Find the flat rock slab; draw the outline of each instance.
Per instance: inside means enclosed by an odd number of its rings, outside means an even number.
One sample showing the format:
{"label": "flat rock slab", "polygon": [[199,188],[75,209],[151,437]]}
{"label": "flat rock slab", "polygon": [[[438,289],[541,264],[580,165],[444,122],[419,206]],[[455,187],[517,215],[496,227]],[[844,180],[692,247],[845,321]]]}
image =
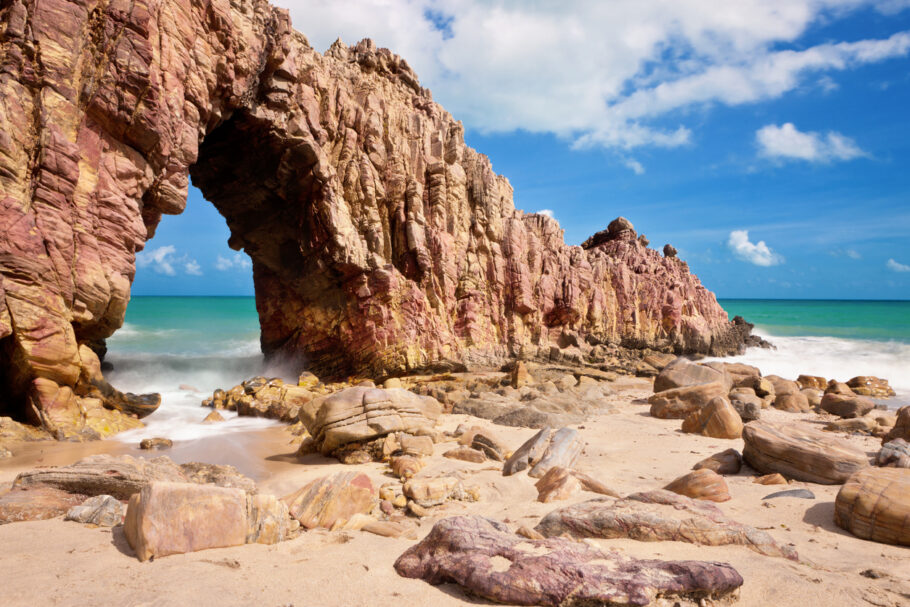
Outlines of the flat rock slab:
{"label": "flat rock slab", "polygon": [[746,462],[760,472],[767,474],[778,472],[787,478],[822,484],[843,484],[854,472],[870,465],[865,453],[847,442],[801,424],[772,423],[760,419],[746,424],[743,430],[744,447],[743,456]]}
{"label": "flat rock slab", "polygon": [[56,488],[44,486],[34,486],[32,487],[15,487],[10,491],[0,496],[0,524],[27,521],[48,519],[63,515],[71,508],[80,504],[86,499],[87,495],[70,493]]}
{"label": "flat rock slab", "polygon": [[297,519],[302,527],[309,529],[320,527],[330,529],[345,523],[357,513],[367,513],[372,510],[376,497],[376,492],[369,478],[364,473],[345,472],[323,477],[309,483],[294,493],[282,498],[287,505],[292,516]]}
{"label": "flat rock slab", "polygon": [[555,510],[544,517],[534,530],[546,537],[557,537],[565,534],[577,538],[626,538],[642,541],[679,541],[702,545],[742,545],[764,555],[797,560],[797,554],[792,548],[778,544],[767,532],[728,519],[719,508],[706,501],[693,499],[665,490],[633,494],[621,499],[599,498]]}
{"label": "flat rock slab", "polygon": [[230,466],[195,463],[178,465],[165,456],[148,460],[127,456],[94,455],[83,459],[69,466],[40,468],[19,474],[14,483],[14,487],[29,487],[46,486],[85,496],[109,495],[119,500],[127,500],[145,486],[154,481],[209,483],[225,487],[239,488],[249,493],[256,492],[255,482]]}
{"label": "flat rock slab", "polygon": [[837,525],[860,538],[883,543],[910,546],[910,469],[900,468],[868,468],[855,473],[843,486],[836,497],[834,519]]}
{"label": "flat rock slab", "polygon": [[763,497],[762,500],[766,500],[784,497],[789,497],[813,500],[815,497],[814,493],[806,489],[795,489],[791,490],[788,490],[772,493]]}
{"label": "flat rock slab", "polygon": [[401,576],[422,579],[430,584],[455,583],[471,593],[496,602],[519,605],[649,605],[658,597],[676,599],[692,606],[702,599],[720,599],[732,596],[743,583],[742,577],[729,564],[700,561],[676,561],[638,560],[612,552],[604,552],[584,543],[561,538],[530,540],[511,533],[504,524],[477,516],[460,516],[440,520],[424,540],[407,550],[395,563],[395,569]]}
{"label": "flat rock slab", "polygon": [[558,467],[571,468],[584,447],[584,443],[576,430],[566,427],[556,431],[548,427],[543,429],[517,449],[505,463],[503,467],[503,475],[508,476],[530,467],[529,476],[536,478],[542,478],[551,468]]}

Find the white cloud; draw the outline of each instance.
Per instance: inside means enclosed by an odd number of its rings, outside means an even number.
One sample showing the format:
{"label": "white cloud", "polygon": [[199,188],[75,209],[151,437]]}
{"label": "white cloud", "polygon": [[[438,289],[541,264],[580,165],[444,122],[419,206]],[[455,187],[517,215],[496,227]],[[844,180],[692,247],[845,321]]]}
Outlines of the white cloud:
{"label": "white cloud", "polygon": [[780,126],[769,124],[755,132],[760,155],[775,159],[796,159],[811,162],[830,162],[836,160],[849,160],[866,155],[851,139],[833,131],[823,136],[819,133],[799,131],[793,123],[786,123]]}
{"label": "white cloud", "polygon": [[627,158],[622,162],[626,167],[630,169],[637,175],[641,175],[645,173],[645,169],[643,165],[639,162],[633,158]]}
{"label": "white cloud", "polygon": [[191,259],[187,255],[177,256],[176,248],[172,245],[167,245],[154,249],[141,251],[136,256],[136,265],[141,268],[149,267],[156,273],[174,277],[177,273],[176,267],[182,267],[185,273],[191,275],[202,275],[201,267],[195,259]]}
{"label": "white cloud", "polygon": [[218,255],[215,266],[217,270],[223,271],[238,270],[248,270],[251,266],[251,262],[248,257],[238,252],[229,257],[230,258]]}
{"label": "white cloud", "polygon": [[728,246],[735,256],[743,260],[758,266],[772,266],[780,264],[784,262],[784,258],[770,249],[763,240],[756,243],[750,242],[747,230],[734,230],[729,234]]}
{"label": "white cloud", "polygon": [[853,249],[847,249],[845,252],[846,255],[852,259],[858,260],[862,258],[862,257],[860,253]]}
{"label": "white cloud", "polygon": [[520,129],[558,134],[577,145],[629,149],[641,146],[677,147],[691,143],[693,134],[677,111],[712,104],[738,105],[777,98],[801,86],[831,88],[826,74],[909,54],[910,32],[898,32],[889,38],[827,43],[807,47],[800,42],[809,26],[842,18],[851,11],[871,6],[882,12],[895,12],[910,5],[906,0],[740,0],[726,3],[701,0],[589,2],[584,0],[544,3],[509,0],[490,2],[483,0],[277,0],[290,9],[295,24],[319,51],[325,50],[337,36],[352,44],[365,36],[403,56],[444,106],[471,128],[497,133]]}
{"label": "white cloud", "polygon": [[537,214],[546,216],[550,218],[554,218],[554,211],[550,209],[543,209],[536,212],[536,214]]}
{"label": "white cloud", "polygon": [[891,257],[886,264],[887,268],[896,272],[910,272],[910,265],[903,264],[898,262]]}

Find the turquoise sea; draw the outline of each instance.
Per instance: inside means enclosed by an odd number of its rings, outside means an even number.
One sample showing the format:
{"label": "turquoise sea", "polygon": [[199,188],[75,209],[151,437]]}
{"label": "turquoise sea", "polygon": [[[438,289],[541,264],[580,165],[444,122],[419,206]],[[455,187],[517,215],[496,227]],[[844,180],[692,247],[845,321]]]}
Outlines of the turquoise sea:
{"label": "turquoise sea", "polygon": [[[199,425],[206,412],[198,405],[217,388],[228,388],[255,374],[293,378],[297,369],[284,369],[279,365],[265,366],[260,353],[258,320],[253,297],[133,297],[129,303],[124,326],[109,339],[107,360],[114,366],[107,376],[118,389],[135,392],[160,392],[164,400],[160,410],[148,418],[148,428],[118,435],[129,442],[147,436],[165,435],[178,440],[269,425],[270,421],[247,418],[229,420],[227,424]],[[721,299],[720,303],[731,316],[740,315],[756,325],[756,332],[775,344],[776,350],[751,349],[744,355],[730,359],[756,365],[765,373],[795,378],[800,372],[845,380],[857,375],[874,375],[887,378],[900,394],[888,406],[910,403],[910,301],[846,301]]]}

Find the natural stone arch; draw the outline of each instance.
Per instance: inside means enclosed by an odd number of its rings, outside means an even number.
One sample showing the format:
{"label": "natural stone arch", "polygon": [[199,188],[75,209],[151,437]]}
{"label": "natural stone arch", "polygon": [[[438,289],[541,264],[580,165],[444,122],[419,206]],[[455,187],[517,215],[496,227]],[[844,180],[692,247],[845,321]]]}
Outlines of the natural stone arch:
{"label": "natural stone arch", "polygon": [[596,343],[622,343],[688,352],[726,353],[740,348],[743,336],[681,260],[661,258],[620,224],[577,247],[567,247],[556,220],[515,210],[509,181],[494,173],[487,158],[464,145],[462,126],[430,98],[404,60],[366,40],[351,49],[338,42],[322,56],[291,28],[287,13],[261,0],[11,0],[0,9],[0,367],[0,412],[41,424],[60,435],[91,436],[121,427],[117,419],[94,423],[91,411],[117,400],[103,386],[95,351],[123,323],[137,252],[153,234],[161,215],[184,210],[189,175],[229,222],[232,247],[245,250],[252,258],[264,353],[303,357],[317,373],[335,377],[357,373],[378,377],[428,368],[501,363],[511,357],[545,357],[564,333]]}

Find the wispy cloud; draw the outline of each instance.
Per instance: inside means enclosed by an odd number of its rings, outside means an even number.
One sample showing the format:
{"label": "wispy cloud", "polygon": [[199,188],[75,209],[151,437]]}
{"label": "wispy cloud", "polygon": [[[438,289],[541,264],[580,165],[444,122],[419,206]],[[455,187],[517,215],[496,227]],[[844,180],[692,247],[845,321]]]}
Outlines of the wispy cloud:
{"label": "wispy cloud", "polygon": [[218,255],[215,265],[216,269],[220,271],[243,270],[248,270],[251,266],[251,261],[247,256],[238,252],[229,257]]}
{"label": "wispy cloud", "polygon": [[748,230],[735,230],[729,233],[728,246],[735,256],[740,259],[759,266],[772,266],[780,264],[784,262],[784,258],[770,249],[763,240],[753,244],[749,239]]}
{"label": "wispy cloud", "polygon": [[855,260],[859,260],[862,259],[862,255],[854,249],[850,248],[846,249],[837,249],[829,251],[829,254],[834,257],[838,257],[845,256]]}
{"label": "wispy cloud", "polygon": [[175,277],[178,268],[182,268],[185,273],[191,275],[202,275],[202,270],[197,261],[185,254],[178,257],[176,248],[171,244],[154,249],[141,251],[136,256],[136,265],[141,268],[150,268],[156,273]]}
{"label": "wispy cloud", "polygon": [[642,146],[671,148],[689,144],[695,137],[680,110],[719,104],[733,106],[777,99],[807,84],[816,90],[834,87],[829,75],[910,53],[910,31],[900,31],[887,38],[828,42],[811,46],[802,45],[805,33],[816,24],[843,19],[852,12],[870,8],[892,12],[906,8],[904,0],[746,0],[724,3],[684,0],[656,2],[566,0],[558,3],[472,0],[349,0],[343,3],[320,0],[276,0],[290,9],[295,24],[320,51],[326,48],[339,36],[351,44],[365,36],[405,57],[438,100],[473,129],[488,132],[526,131],[553,133],[573,141],[578,147],[597,146],[626,150]]}
{"label": "wispy cloud", "polygon": [[844,161],[866,156],[865,152],[858,147],[853,140],[837,132],[828,132],[825,136],[815,132],[803,132],[798,130],[793,123],[786,123],[780,126],[771,124],[760,129],[755,133],[760,155],[774,159],[802,160],[815,163],[825,163],[837,160]]}
{"label": "wispy cloud", "polygon": [[641,175],[645,173],[645,168],[640,162],[633,158],[626,158],[623,162],[625,166],[633,171],[637,175]]}
{"label": "wispy cloud", "polygon": [[908,265],[898,262],[894,259],[890,258],[886,263],[887,268],[893,271],[902,273],[906,272],[910,272],[910,265]]}
{"label": "wispy cloud", "polygon": [[554,211],[550,209],[544,209],[537,211],[536,214],[543,215],[552,218],[554,218]]}

